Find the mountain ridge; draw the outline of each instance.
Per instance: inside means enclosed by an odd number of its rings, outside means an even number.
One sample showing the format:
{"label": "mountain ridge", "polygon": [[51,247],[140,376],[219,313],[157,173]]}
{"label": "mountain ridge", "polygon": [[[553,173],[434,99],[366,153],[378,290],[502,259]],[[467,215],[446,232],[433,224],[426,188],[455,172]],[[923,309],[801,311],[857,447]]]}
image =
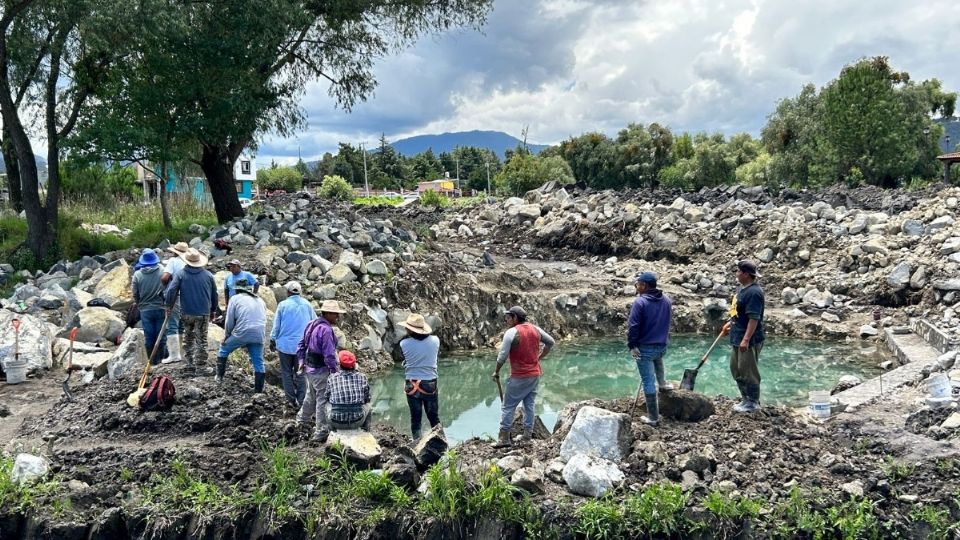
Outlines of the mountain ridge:
{"label": "mountain ridge", "polygon": [[[409,157],[430,149],[436,154],[444,152],[451,152],[457,147],[471,146],[488,149],[494,152],[502,159],[505,155],[505,151],[515,149],[522,141],[504,132],[499,131],[473,130],[472,131],[450,132],[435,134],[418,135],[398,140],[390,144],[399,154]],[[528,148],[535,154],[549,147],[549,145],[527,143]]]}

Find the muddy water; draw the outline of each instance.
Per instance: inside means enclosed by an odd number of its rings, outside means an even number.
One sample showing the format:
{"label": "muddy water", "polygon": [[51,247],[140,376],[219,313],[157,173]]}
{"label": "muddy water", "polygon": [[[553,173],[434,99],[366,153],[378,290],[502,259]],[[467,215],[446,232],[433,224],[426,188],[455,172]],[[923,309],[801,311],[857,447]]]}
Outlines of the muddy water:
{"label": "muddy water", "polygon": [[[543,363],[544,374],[539,387],[536,408],[548,428],[552,428],[562,407],[569,402],[594,398],[609,399],[635,395],[639,379],[635,363],[630,358],[621,339],[602,339],[580,342],[561,342]],[[770,339],[761,356],[762,403],[804,406],[810,389],[831,389],[842,375],[852,374],[867,378],[877,373],[880,359],[875,345],[865,346],[844,343],[781,339]],[[439,369],[440,393],[440,417],[450,441],[458,442],[474,436],[495,436],[498,428],[501,404],[495,383],[490,379],[495,363],[495,351],[462,353],[441,358]],[[409,434],[409,414],[403,390],[403,369],[397,368],[371,381],[376,421],[388,423]],[[712,395],[739,396],[738,391],[728,372],[728,343],[722,340],[699,373],[696,382],[696,390]],[[693,367],[713,340],[705,336],[674,336],[665,360],[667,379],[679,381],[685,368]],[[430,426],[424,417],[424,428]]]}

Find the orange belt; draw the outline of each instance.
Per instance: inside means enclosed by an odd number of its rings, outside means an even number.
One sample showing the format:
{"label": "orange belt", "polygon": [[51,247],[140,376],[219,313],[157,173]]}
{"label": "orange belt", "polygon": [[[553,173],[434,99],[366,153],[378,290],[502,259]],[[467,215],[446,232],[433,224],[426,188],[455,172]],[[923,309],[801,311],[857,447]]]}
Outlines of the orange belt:
{"label": "orange belt", "polygon": [[422,380],[415,380],[408,380],[406,381],[412,384],[410,390],[405,391],[406,395],[413,396],[419,392],[426,396],[433,395],[437,392],[428,392],[420,388],[420,384]]}

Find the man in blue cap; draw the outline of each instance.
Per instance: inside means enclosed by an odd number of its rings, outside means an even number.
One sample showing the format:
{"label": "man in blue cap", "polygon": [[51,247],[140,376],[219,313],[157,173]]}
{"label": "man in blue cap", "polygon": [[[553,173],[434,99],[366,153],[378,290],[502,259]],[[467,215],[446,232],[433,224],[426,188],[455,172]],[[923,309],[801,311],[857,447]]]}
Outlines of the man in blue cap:
{"label": "man in blue cap", "polygon": [[637,295],[632,306],[628,321],[627,340],[630,352],[637,364],[645,396],[648,415],[641,417],[641,421],[652,426],[657,426],[659,422],[659,412],[657,386],[662,391],[672,390],[673,386],[666,382],[664,374],[663,357],[667,347],[672,315],[672,303],[669,297],[657,288],[657,276],[652,272],[647,271],[636,274],[635,283]]}
{"label": "man in blue cap", "polygon": [[[161,273],[159,267],[160,260],[153,249],[144,249],[136,265],[137,269],[132,279],[132,290],[133,300],[140,310],[141,323],[143,328],[148,357],[156,342],[160,338],[163,331],[162,325],[165,317],[163,293],[165,287],[161,280]],[[162,351],[158,351],[158,355],[153,360],[154,365],[158,364],[163,356]]]}

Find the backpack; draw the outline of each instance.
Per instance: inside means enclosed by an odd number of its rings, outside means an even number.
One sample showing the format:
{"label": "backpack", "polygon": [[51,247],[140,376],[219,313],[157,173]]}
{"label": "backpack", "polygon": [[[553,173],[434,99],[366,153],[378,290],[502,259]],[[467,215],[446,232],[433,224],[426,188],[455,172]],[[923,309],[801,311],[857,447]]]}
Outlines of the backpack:
{"label": "backpack", "polygon": [[140,398],[139,403],[140,411],[168,410],[172,407],[175,401],[175,388],[173,382],[166,376],[161,375],[153,378],[150,383],[146,391]]}

